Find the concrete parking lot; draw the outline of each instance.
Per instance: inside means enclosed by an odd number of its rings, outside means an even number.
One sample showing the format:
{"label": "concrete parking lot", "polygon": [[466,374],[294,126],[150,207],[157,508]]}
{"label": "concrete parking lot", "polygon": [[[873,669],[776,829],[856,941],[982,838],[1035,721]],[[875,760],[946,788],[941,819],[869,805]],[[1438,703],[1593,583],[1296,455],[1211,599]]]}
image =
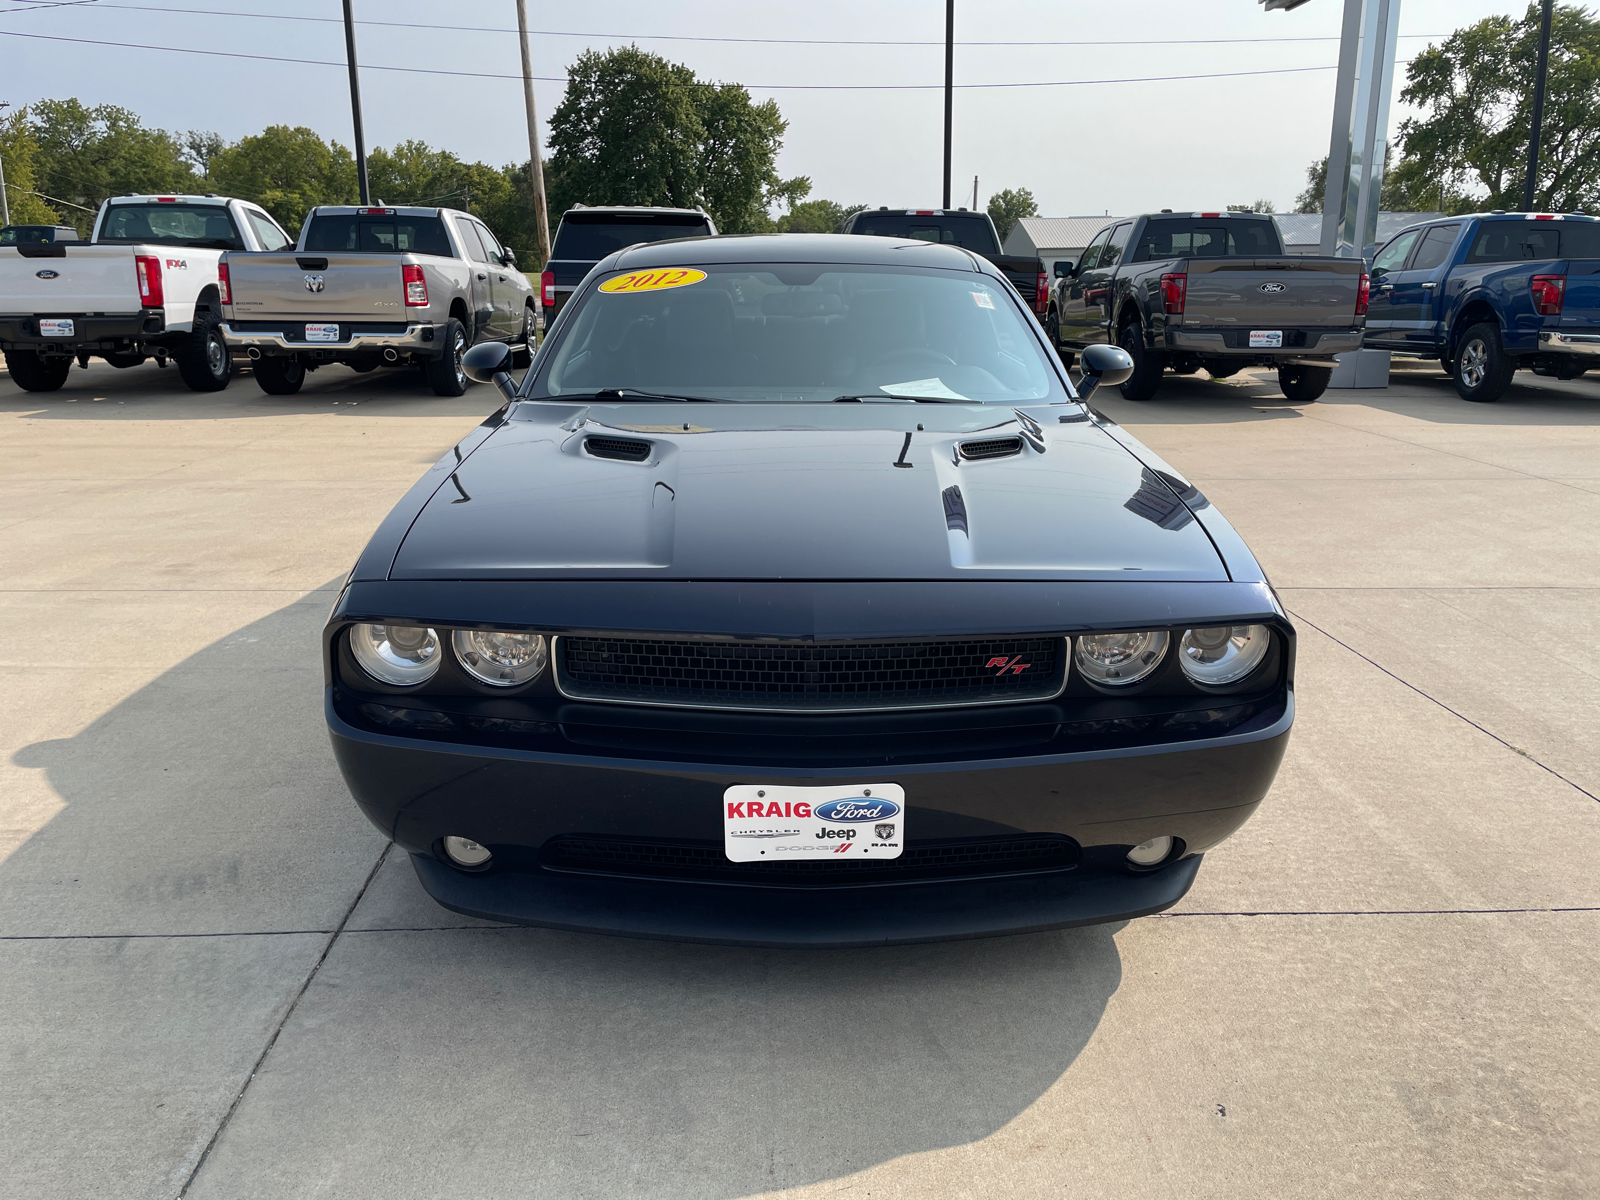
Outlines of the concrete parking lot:
{"label": "concrete parking lot", "polygon": [[1299,722],[1275,790],[1251,824],[1209,856],[1194,891],[1170,914],[1118,925],[988,941],[866,951],[785,952],[643,942],[495,926],[438,909],[346,795],[322,728],[317,634],[341,578],[392,501],[497,401],[488,387],[446,402],[417,384],[328,368],[294,398],[267,398],[245,377],[218,395],[189,394],[170,371],[93,365],[53,396],[0,382],[0,1197],[826,1197],[1590,1197],[1600,1194],[1600,413],[1600,384],[1523,376],[1501,405],[1463,404],[1437,370],[1397,369],[1394,386],[1291,406],[1263,374],[1173,380],[1147,405],[1102,395],[1100,406],[1195,480],[1252,542],[1300,627]]}

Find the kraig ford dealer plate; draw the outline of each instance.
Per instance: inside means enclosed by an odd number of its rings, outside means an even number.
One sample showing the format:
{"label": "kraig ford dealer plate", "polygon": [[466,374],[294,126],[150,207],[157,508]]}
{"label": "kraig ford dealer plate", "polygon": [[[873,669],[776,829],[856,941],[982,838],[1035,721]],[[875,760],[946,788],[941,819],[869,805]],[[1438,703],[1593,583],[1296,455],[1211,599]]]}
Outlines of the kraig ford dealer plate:
{"label": "kraig ford dealer plate", "polygon": [[733,862],[787,861],[856,858],[899,858],[904,844],[905,792],[899,784],[879,784],[811,787],[791,786],[735,785],[726,789],[724,799],[725,854]]}

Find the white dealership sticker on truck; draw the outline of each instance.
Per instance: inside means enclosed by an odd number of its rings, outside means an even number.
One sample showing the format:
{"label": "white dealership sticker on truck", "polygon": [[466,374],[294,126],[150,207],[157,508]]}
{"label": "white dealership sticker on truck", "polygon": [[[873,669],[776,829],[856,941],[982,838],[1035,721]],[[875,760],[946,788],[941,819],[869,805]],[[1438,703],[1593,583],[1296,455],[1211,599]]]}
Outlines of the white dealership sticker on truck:
{"label": "white dealership sticker on truck", "polygon": [[903,788],[895,783],[863,785],[803,786],[734,785],[726,789],[724,796],[725,857],[734,862],[836,861],[865,858],[899,858],[904,845],[905,803]]}
{"label": "white dealership sticker on truck", "polygon": [[335,324],[313,324],[307,323],[305,327],[305,337],[308,342],[335,342],[339,340],[339,326]]}
{"label": "white dealership sticker on truck", "polygon": [[70,337],[75,336],[75,328],[74,321],[70,319],[41,319],[38,321],[40,337]]}
{"label": "white dealership sticker on truck", "polygon": [[1252,330],[1249,334],[1249,348],[1281,348],[1283,335],[1282,330]]}

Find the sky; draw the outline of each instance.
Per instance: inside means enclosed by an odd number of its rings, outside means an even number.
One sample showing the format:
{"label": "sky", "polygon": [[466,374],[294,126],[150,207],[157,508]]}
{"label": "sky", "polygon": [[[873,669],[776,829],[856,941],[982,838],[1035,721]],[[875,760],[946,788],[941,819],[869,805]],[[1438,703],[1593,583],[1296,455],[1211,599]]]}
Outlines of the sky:
{"label": "sky", "polygon": [[[1141,0],[1134,4],[957,0],[952,203],[969,204],[977,175],[980,206],[999,188],[1029,188],[1044,215],[1122,214],[1167,207],[1194,210],[1267,199],[1286,212],[1304,185],[1306,166],[1328,151],[1341,1],[1311,0],[1293,12],[1264,12],[1258,0]],[[891,207],[938,205],[942,181],[943,4],[937,0],[809,0],[804,5],[712,0],[673,4],[627,0],[575,7],[533,2],[528,7],[537,108],[543,123],[560,100],[566,66],[585,49],[634,44],[691,67],[703,80],[744,83],[757,100],[775,98],[789,123],[779,171],[812,178],[812,198]],[[162,129],[212,129],[231,141],[274,124],[305,125],[348,146],[354,143],[338,0],[152,0],[145,4],[78,0],[0,0],[0,98],[16,106],[46,97],[121,104]],[[367,146],[387,146],[412,137],[497,166],[528,159],[514,0],[353,0]],[[1524,10],[1503,0],[1402,0],[1399,60],[1486,15]],[[311,65],[171,52],[172,47],[336,63]],[[1231,72],[1275,72],[1226,78],[1101,82]],[[1391,132],[1405,115],[1398,66]],[[960,87],[1019,82],[1056,84],[1036,87]],[[362,22],[415,23],[404,29]],[[881,85],[931,85],[890,91]]]}

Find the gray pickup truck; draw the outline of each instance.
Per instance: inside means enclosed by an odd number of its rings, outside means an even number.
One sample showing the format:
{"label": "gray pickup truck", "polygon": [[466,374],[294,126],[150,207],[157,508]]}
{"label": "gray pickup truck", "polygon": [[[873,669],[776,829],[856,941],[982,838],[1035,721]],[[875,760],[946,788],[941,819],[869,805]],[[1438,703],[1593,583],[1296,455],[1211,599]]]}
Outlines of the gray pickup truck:
{"label": "gray pickup truck", "polygon": [[1073,353],[1093,344],[1111,342],[1131,354],[1135,370],[1120,389],[1128,400],[1148,400],[1157,393],[1164,369],[1187,375],[1203,368],[1214,378],[1224,378],[1249,365],[1274,366],[1285,396],[1296,401],[1315,400],[1327,388],[1336,354],[1361,348],[1369,284],[1364,260],[1286,254],[1275,221],[1257,213],[1173,213],[1165,211],[1111,223],[1090,242],[1078,263],[1058,263],[1046,324],[1047,333],[1070,362]]}
{"label": "gray pickup truck", "polygon": [[439,208],[326,206],[310,211],[295,249],[272,253],[229,253],[221,263],[223,335],[231,355],[250,359],[258,385],[270,395],[297,393],[308,371],[330,363],[342,363],[360,371],[386,366],[420,366],[436,395],[458,396],[469,386],[461,358],[473,344],[496,340],[511,345],[525,366],[536,340],[536,296],[532,285],[482,222],[467,213]]}

